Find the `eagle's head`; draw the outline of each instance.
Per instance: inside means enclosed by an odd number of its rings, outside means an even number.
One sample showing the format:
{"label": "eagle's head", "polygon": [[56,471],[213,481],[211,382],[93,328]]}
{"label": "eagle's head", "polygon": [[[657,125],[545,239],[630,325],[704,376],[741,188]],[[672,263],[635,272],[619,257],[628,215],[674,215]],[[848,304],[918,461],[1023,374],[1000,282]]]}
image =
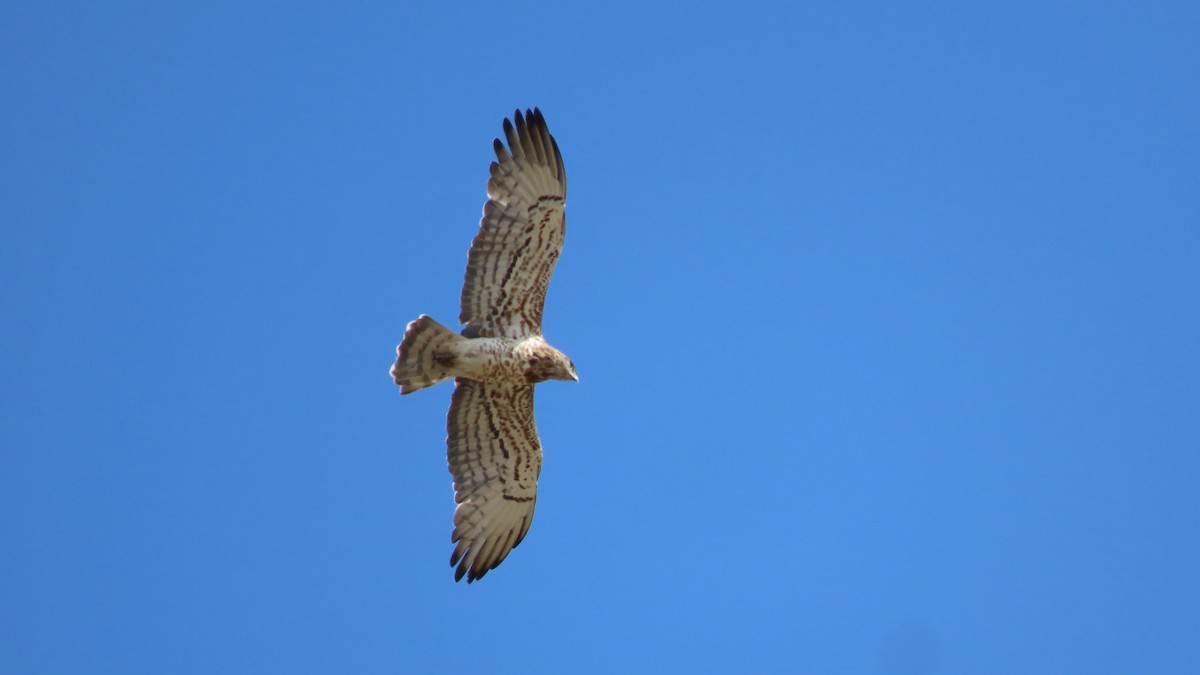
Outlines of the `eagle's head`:
{"label": "eagle's head", "polygon": [[548,345],[543,345],[538,349],[532,352],[527,360],[526,379],[531,383],[535,383],[553,379],[559,380],[578,381],[578,377],[573,362],[563,353]]}

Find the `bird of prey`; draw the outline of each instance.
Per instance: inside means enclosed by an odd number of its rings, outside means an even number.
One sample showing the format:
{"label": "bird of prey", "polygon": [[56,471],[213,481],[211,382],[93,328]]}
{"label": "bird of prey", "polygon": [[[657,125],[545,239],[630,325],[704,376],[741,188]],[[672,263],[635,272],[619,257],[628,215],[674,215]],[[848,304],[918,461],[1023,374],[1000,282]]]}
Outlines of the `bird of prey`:
{"label": "bird of prey", "polygon": [[502,123],[508,147],[498,139],[493,140],[497,161],[492,161],[481,225],[469,251],[459,319],[465,326],[460,335],[424,315],[408,324],[390,374],[404,395],[453,377],[456,381],[447,420],[448,462],[454,485],[456,506],[451,542],[455,544],[450,563],[458,580],[475,581],[500,564],[525,536],[533,518],[542,453],[533,415],[534,384],[552,379],[579,381],[572,361],[542,338],[542,313],[549,280],[561,251],[565,230],[566,179],[562,157],[540,111],[536,108]]}

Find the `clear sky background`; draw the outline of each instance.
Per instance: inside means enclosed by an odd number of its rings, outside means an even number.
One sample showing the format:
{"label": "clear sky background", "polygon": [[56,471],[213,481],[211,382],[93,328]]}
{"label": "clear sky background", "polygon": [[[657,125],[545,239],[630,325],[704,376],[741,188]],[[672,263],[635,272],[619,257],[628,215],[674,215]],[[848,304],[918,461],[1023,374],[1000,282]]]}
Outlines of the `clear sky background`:
{"label": "clear sky background", "polygon": [[[431,672],[1200,673],[1200,10],[1194,2],[1098,3],[144,3],[8,3],[0,12],[0,554],[0,670],[6,673],[410,673]],[[567,244],[546,305],[546,335],[576,361],[582,382],[541,385],[536,408],[545,454],[537,516],[527,540],[482,582],[454,584],[448,563],[453,500],[443,449],[450,384],[401,398],[387,373],[406,323],[424,312],[453,325],[467,252],[481,213],[492,140],[515,107],[542,108],[565,156],[569,179]]]}

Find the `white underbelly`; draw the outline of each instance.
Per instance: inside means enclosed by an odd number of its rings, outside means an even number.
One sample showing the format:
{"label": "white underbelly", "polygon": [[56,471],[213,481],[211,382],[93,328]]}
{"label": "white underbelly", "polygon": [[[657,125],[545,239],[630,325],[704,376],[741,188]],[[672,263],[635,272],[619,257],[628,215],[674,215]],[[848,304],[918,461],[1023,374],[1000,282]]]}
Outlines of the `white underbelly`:
{"label": "white underbelly", "polygon": [[523,362],[514,352],[521,341],[507,338],[475,338],[468,341],[458,352],[454,370],[456,375],[478,381],[525,381]]}

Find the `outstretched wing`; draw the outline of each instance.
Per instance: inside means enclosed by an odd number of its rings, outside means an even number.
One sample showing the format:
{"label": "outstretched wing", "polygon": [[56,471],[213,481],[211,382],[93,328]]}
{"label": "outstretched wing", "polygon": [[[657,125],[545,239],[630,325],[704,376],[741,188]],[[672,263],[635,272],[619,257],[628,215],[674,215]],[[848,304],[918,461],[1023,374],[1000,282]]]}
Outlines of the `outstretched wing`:
{"label": "outstretched wing", "polygon": [[448,464],[453,477],[456,503],[452,540],[456,545],[451,558],[451,566],[457,565],[456,581],[466,575],[468,583],[480,578],[503,561],[509,552],[518,545],[528,531],[533,517],[542,455],[533,415],[533,384],[486,383],[457,378],[448,418]]}
{"label": "outstretched wing", "polygon": [[479,231],[471,247],[461,300],[460,322],[468,324],[465,335],[521,338],[541,334],[543,307],[549,280],[562,248],[565,230],[564,212],[566,180],[562,158],[554,138],[550,134],[540,111],[536,108],[523,116],[519,110],[515,113],[515,126],[505,118],[504,128],[509,150],[498,138],[493,142],[498,161],[491,163],[488,196]]}

